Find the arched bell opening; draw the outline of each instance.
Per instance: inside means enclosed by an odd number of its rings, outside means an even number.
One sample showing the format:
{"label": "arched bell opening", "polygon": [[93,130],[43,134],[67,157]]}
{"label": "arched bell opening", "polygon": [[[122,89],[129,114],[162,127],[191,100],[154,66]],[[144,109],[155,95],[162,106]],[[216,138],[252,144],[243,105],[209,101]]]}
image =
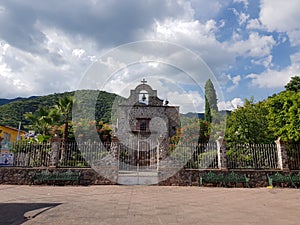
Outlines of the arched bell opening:
{"label": "arched bell opening", "polygon": [[146,90],[142,90],[141,92],[140,90],[139,97],[139,103],[141,103],[147,105],[149,104],[149,94]]}

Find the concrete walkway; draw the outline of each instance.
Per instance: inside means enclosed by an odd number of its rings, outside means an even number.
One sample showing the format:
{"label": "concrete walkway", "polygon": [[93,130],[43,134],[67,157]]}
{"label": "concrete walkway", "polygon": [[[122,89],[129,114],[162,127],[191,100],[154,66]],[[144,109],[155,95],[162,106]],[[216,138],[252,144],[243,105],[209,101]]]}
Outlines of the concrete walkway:
{"label": "concrete walkway", "polygon": [[62,187],[54,186],[20,186],[0,185],[0,224],[80,224],[131,224],[136,225],[149,224],[218,224],[225,225],[256,224],[254,225],[265,224],[279,225],[300,224],[300,190],[294,189],[268,189],[210,188],[188,187],[142,186],[90,186],[86,187],[66,186]]}

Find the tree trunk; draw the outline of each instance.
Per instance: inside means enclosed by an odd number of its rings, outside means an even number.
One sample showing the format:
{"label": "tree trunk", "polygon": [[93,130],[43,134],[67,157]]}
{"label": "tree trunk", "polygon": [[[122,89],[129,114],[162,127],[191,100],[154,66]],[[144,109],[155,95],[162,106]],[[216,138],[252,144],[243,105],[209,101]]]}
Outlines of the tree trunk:
{"label": "tree trunk", "polygon": [[60,161],[61,165],[64,165],[66,161],[67,148],[68,136],[68,117],[67,117],[65,122],[63,136],[62,145],[61,152],[61,156]]}

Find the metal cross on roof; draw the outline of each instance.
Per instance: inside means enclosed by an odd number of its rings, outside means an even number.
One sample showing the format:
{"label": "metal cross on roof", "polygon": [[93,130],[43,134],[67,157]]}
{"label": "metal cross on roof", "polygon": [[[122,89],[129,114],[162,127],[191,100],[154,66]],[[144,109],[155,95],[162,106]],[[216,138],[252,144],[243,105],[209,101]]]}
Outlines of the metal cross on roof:
{"label": "metal cross on roof", "polygon": [[143,78],[143,80],[140,82],[144,84],[148,82],[145,80],[145,78]]}

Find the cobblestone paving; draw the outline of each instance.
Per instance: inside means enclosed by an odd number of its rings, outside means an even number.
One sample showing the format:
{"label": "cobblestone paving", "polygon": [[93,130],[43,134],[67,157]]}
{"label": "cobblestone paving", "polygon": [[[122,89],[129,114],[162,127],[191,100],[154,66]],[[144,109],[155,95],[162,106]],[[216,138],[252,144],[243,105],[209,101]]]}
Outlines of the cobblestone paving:
{"label": "cobblestone paving", "polygon": [[230,224],[278,224],[283,225],[300,224],[300,189],[262,188],[258,189],[238,188],[210,188],[188,187],[144,186],[90,186],[86,187],[78,186],[22,186],[0,185],[0,224],[79,224],[131,224],[135,225],[166,224],[219,224],[223,225]]}

